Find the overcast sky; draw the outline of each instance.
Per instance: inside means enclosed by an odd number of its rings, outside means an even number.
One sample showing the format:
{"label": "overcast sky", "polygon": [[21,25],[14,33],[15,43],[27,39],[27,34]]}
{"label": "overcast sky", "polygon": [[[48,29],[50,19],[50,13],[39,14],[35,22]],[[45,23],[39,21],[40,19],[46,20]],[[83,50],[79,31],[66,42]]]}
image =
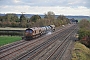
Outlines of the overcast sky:
{"label": "overcast sky", "polygon": [[90,0],[0,0],[0,13],[18,13],[25,12],[25,14],[44,14],[48,12],[49,11],[51,11],[55,13],[56,16],[57,14],[60,15],[82,15],[86,16],[84,15],[90,16]]}

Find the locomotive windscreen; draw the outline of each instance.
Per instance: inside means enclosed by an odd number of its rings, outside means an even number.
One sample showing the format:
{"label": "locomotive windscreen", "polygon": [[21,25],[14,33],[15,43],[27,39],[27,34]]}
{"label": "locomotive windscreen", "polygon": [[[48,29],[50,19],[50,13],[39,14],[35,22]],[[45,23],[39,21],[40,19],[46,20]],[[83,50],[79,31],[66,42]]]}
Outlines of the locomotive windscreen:
{"label": "locomotive windscreen", "polygon": [[26,29],[27,34],[28,33],[32,33],[34,31],[31,29]]}

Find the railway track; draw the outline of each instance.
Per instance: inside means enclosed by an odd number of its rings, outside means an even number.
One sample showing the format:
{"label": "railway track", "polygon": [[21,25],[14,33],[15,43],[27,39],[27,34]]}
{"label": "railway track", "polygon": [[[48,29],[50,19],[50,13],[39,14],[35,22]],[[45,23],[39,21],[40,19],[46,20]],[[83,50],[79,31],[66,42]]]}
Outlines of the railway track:
{"label": "railway track", "polygon": [[[26,55],[28,56],[28,54],[30,54],[34,56],[31,56],[32,59],[35,56],[36,52],[38,52],[37,55],[43,51],[43,49],[44,49],[50,46],[51,45],[55,42],[55,40],[57,40],[59,36],[60,37],[59,35],[57,35],[58,33],[55,32],[52,35],[45,36],[34,40],[27,43],[27,42],[26,43],[25,42],[22,42],[21,44],[17,44],[16,42],[15,45],[11,46],[10,45],[5,48],[5,47],[4,48],[0,48],[1,50],[0,50],[1,52],[0,53],[2,53],[2,54],[0,54],[0,58],[1,60],[10,60],[10,59],[13,59],[14,60],[22,59],[23,60],[22,58],[22,55],[24,55],[23,57],[25,57],[24,59],[27,59],[26,57]],[[57,31],[57,32],[60,32],[62,34],[63,34],[62,31],[68,29],[68,27],[67,28],[63,28],[63,29]],[[30,55],[28,59],[30,59]],[[69,26],[69,29],[71,26]],[[38,50],[41,50],[41,51],[38,51]],[[6,48],[8,48],[7,50]],[[52,37],[50,38],[50,37]],[[47,38],[45,39],[45,38]],[[44,46],[42,47],[42,46]],[[10,50],[8,51],[8,50]],[[30,51],[32,51],[30,52]],[[60,31],[61,31],[61,32]],[[48,37],[49,36],[49,37]],[[61,36],[62,37],[62,36]],[[44,39],[44,40],[43,39]],[[63,40],[63,39],[62,39]],[[19,42],[18,42],[19,43]],[[44,47],[44,48],[43,48]],[[4,49],[5,49],[5,50]]]}
{"label": "railway track", "polygon": [[[60,35],[62,34],[59,34],[63,32],[61,32],[60,33],[56,35],[52,37],[46,41],[39,45],[29,50],[23,54],[15,58],[14,60],[23,60],[27,59],[28,60],[33,60],[31,59],[35,58],[35,56],[36,56],[40,53],[45,49],[51,45],[57,40],[58,40],[59,36]],[[68,29],[64,31],[64,33],[68,33],[64,35],[66,35],[69,33],[70,33],[70,30],[71,32],[73,27],[74,29],[74,26],[70,28],[71,30]],[[69,34],[64,40],[62,43],[63,44],[66,40],[70,34]],[[62,37],[64,38],[65,36]],[[46,59],[48,60],[48,58]],[[62,41],[62,40],[61,39],[61,41]]]}
{"label": "railway track", "polygon": [[18,41],[13,43],[6,46],[1,47],[0,50],[0,54],[1,54],[7,51],[17,47],[26,43],[27,43],[27,41],[21,40],[22,41]]}
{"label": "railway track", "polygon": [[[69,39],[71,34],[72,35],[71,33],[69,35],[68,34],[65,34],[68,35],[67,37],[65,35],[61,38],[57,40],[57,44],[53,45],[47,48],[47,49],[44,49],[45,50],[38,55],[36,57],[34,56],[34,59],[28,59],[28,60],[58,60],[57,58],[60,57],[61,53],[63,54],[64,52],[62,53],[62,51],[64,51],[68,46],[71,40],[69,41],[67,39]],[[65,38],[63,39],[63,37]],[[62,39],[63,39],[63,42]],[[69,31],[68,31],[69,32]],[[56,45],[56,46],[55,46]],[[58,50],[58,51],[57,50]],[[61,53],[60,53],[61,52]]]}
{"label": "railway track", "polygon": [[[52,54],[53,50],[57,48],[57,46],[58,46],[65,41],[63,41],[63,38],[65,38],[67,34],[68,35],[68,33],[66,33],[66,31],[62,33],[63,35],[60,34],[57,36],[57,38],[55,41],[52,45],[54,44],[54,46],[52,46],[52,47],[50,46],[49,48],[47,47],[48,49],[45,49],[45,51],[43,50],[43,53],[39,54],[39,56],[36,56],[36,57],[34,56],[34,59],[31,60],[44,60],[47,59],[48,56],[51,56],[49,54]],[[67,32],[69,32],[69,30],[67,30]],[[62,37],[61,39],[60,37]],[[58,43],[58,42],[60,42]],[[50,53],[48,54],[48,53]]]}
{"label": "railway track", "polygon": [[[16,45],[13,46],[13,48],[9,47],[9,49],[5,50],[4,49],[1,53],[3,54],[0,54],[0,59],[4,60],[2,59],[6,60],[7,58],[9,60],[10,57],[11,59],[11,55],[13,58],[15,55],[21,53],[19,52],[23,52],[23,50],[25,50],[30,49],[27,47],[31,47],[36,44],[38,45],[39,41],[42,42],[44,41],[41,39],[37,40],[36,38],[36,40],[31,42],[32,41],[26,41],[22,43],[20,43]],[[17,47],[16,48],[16,46],[17,46]],[[9,50],[9,51],[8,52],[8,50]],[[10,55],[10,56],[9,57],[9,55]]]}
{"label": "railway track", "polygon": [[61,60],[61,59],[63,55],[70,43],[71,42],[70,37],[74,32],[77,32],[74,30],[64,39],[63,43],[60,44],[54,51],[51,55],[48,55],[50,56],[46,59],[44,60]]}
{"label": "railway track", "polygon": [[[26,55],[26,53],[23,54],[18,57],[20,57],[20,58],[17,59],[20,59],[21,58],[20,56],[25,55]],[[43,43],[41,44],[43,45],[40,44],[40,48],[41,46],[44,45],[44,43],[47,43],[45,42]],[[35,49],[31,50],[32,51],[36,49],[39,47],[36,46],[36,48],[34,46]],[[28,52],[27,50],[27,54],[29,54]],[[56,38],[54,36],[55,40]],[[49,40],[51,40],[54,38],[51,39]],[[46,41],[48,42],[50,41]],[[62,33],[62,32],[61,31],[61,33]],[[57,36],[57,35],[56,34],[56,36]],[[40,50],[41,50],[42,49],[40,49]],[[23,56],[23,57],[24,57],[25,56]]]}

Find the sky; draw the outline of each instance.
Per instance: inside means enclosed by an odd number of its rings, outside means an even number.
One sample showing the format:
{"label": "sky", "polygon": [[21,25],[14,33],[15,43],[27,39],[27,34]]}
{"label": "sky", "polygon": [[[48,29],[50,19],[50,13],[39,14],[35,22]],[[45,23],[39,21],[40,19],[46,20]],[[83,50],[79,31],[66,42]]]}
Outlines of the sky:
{"label": "sky", "polygon": [[90,0],[0,0],[0,13],[19,13],[23,12],[25,14],[44,14],[48,12],[49,11],[55,12],[53,13],[56,15],[79,15],[86,16],[90,16]]}

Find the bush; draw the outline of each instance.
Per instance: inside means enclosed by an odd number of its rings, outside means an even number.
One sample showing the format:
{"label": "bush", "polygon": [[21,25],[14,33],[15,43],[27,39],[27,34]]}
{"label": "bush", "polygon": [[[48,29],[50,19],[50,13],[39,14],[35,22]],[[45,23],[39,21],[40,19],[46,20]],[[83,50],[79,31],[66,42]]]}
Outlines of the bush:
{"label": "bush", "polygon": [[7,35],[10,36],[8,35],[15,36],[23,36],[23,31],[17,32],[19,31],[2,31],[1,30],[0,35]]}
{"label": "bush", "polygon": [[79,23],[80,29],[78,32],[79,34],[79,38],[80,42],[84,44],[88,47],[90,48],[90,22],[84,19],[85,20],[83,20]]}

